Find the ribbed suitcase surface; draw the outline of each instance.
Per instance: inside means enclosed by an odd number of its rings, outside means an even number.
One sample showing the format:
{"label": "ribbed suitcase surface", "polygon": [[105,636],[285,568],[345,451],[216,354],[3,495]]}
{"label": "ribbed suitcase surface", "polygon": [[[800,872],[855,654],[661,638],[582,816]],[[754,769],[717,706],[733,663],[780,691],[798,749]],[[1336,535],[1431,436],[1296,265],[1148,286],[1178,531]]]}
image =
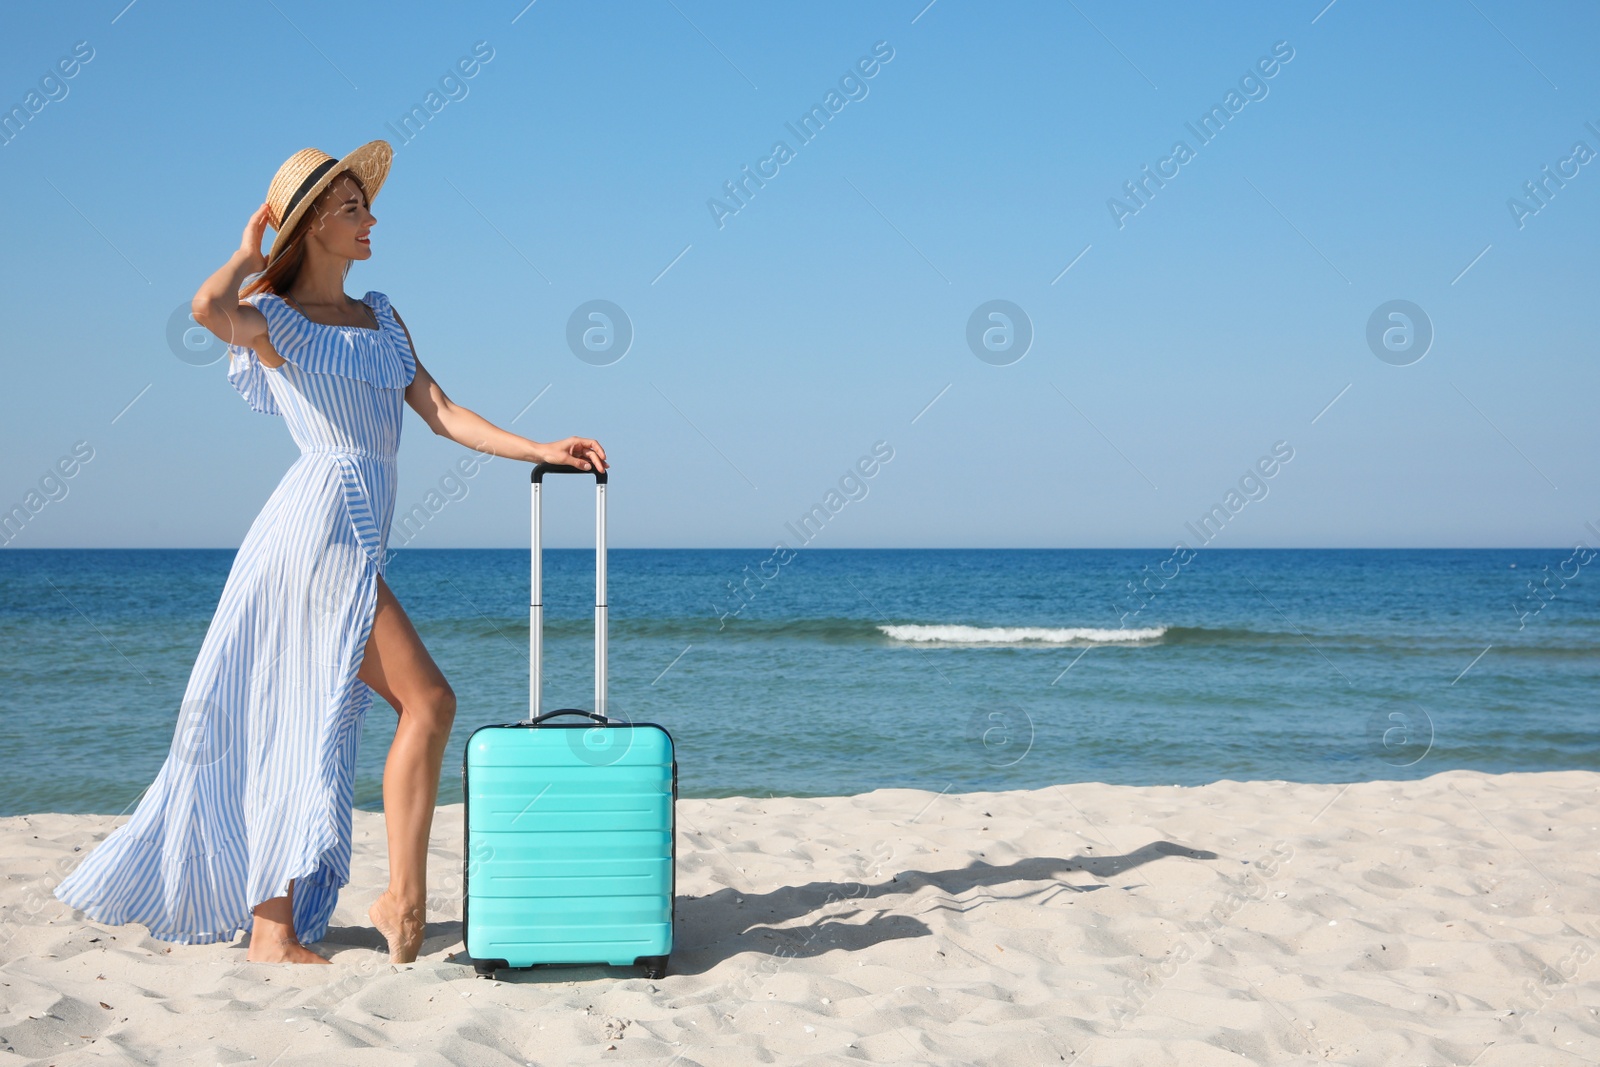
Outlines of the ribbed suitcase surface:
{"label": "ribbed suitcase surface", "polygon": [[673,804],[677,792],[673,745],[666,731],[652,724],[609,725],[548,723],[533,727],[514,725],[485,727],[475,731],[468,743],[465,774],[468,853],[466,952],[475,960],[501,960],[515,968],[541,963],[597,962],[629,967],[644,957],[665,956],[671,951],[675,862]]}
{"label": "ribbed suitcase surface", "polygon": [[[664,975],[673,939],[675,887],[675,813],[677,766],[672,738],[660,725],[606,717],[604,472],[597,483],[596,712],[568,709],[540,715],[539,685],[542,620],[539,526],[540,478],[545,473],[574,471],[540,464],[533,476],[533,558],[530,622],[530,718],[524,721],[480,727],[469,737],[463,763],[466,844],[464,920],[466,952],[481,974],[492,976],[497,968],[554,963],[642,966],[649,978]],[[548,720],[568,716],[581,717],[579,722]]]}

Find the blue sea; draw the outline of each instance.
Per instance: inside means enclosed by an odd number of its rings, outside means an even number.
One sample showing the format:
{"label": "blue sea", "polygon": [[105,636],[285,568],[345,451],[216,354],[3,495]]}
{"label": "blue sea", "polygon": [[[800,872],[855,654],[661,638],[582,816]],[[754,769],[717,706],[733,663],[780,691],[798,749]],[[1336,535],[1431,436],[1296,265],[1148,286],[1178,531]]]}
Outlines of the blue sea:
{"label": "blue sea", "polygon": [[[886,786],[958,791],[1041,787],[1052,783],[1197,784],[1224,778],[1333,782],[1420,777],[1456,767],[1498,772],[1600,767],[1600,580],[1589,554],[1565,549],[1425,550],[1160,550],[802,550],[784,559],[767,550],[612,550],[609,555],[611,714],[664,725],[676,740],[682,796],[844,795]],[[186,681],[233,561],[233,550],[10,550],[0,554],[0,742],[10,757],[0,788],[0,813],[129,811],[158,770],[171,744]],[[462,747],[473,728],[527,714],[529,566],[525,550],[399,550],[386,577],[458,695],[459,711],[441,783],[440,802],[460,800]],[[593,550],[546,551],[546,707],[592,707]],[[381,771],[396,715],[375,698],[360,746],[357,806],[381,809]]]}

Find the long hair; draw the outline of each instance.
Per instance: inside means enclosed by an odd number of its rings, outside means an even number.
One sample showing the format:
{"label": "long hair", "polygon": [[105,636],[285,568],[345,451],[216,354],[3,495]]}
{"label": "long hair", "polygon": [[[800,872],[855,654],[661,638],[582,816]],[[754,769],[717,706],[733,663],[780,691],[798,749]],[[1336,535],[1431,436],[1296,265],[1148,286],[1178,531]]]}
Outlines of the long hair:
{"label": "long hair", "polygon": [[[270,262],[266,270],[257,275],[239,291],[240,301],[259,292],[284,293],[293,286],[304,261],[306,242],[314,219],[320,215],[320,204],[315,201],[297,223],[281,253]],[[355,173],[346,169],[335,177],[348,176],[361,190],[363,197],[367,196],[365,185]],[[348,259],[344,268],[347,275],[351,263]],[[319,202],[323,194],[318,194]]]}

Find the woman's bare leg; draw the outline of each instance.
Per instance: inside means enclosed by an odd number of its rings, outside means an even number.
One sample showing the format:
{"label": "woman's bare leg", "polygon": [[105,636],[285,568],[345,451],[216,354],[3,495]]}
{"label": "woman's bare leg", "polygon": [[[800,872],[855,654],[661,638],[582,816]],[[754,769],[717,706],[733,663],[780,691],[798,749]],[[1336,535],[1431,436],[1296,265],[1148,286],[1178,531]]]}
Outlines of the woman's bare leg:
{"label": "woman's bare leg", "polygon": [[293,881],[291,879],[287,895],[266,900],[251,910],[254,918],[246,959],[251,962],[286,963],[330,963],[327,959],[300,944],[294,929],[292,906]]}
{"label": "woman's bare leg", "polygon": [[388,941],[392,963],[413,962],[421,946],[426,916],[426,869],[430,835],[443,758],[457,706],[455,694],[423,645],[402,607],[380,576],[376,612],[359,677],[396,709],[399,719],[384,770],[383,792],[389,855],[389,886],[369,910],[369,918]]}

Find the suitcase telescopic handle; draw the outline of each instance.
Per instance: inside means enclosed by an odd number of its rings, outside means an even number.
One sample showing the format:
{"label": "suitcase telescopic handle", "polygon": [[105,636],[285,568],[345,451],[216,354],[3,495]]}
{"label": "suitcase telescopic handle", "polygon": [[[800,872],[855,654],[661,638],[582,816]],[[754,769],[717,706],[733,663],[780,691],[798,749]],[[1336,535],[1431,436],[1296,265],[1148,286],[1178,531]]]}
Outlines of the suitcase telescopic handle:
{"label": "suitcase telescopic handle", "polygon": [[595,615],[595,705],[592,717],[602,723],[607,721],[607,628],[606,563],[606,496],[607,472],[583,469],[575,466],[540,463],[533,468],[531,479],[531,522],[532,528],[530,622],[530,710],[527,723],[537,722],[541,718],[543,601],[542,597],[541,493],[543,477],[547,474],[590,474],[596,481],[596,588]]}

